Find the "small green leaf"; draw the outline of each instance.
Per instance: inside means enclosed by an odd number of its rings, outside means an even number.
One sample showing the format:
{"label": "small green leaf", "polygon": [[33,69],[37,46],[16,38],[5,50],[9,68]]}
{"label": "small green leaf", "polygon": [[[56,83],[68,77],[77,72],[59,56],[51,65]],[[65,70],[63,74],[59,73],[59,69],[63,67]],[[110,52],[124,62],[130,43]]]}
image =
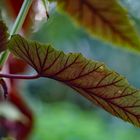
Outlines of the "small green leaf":
{"label": "small green leaf", "polygon": [[20,58],[27,62],[30,65],[38,72],[41,77],[46,77],[57,80],[64,83],[77,91],[82,95],[88,99],[112,114],[123,119],[124,120],[130,122],[135,125],[140,127],[140,91],[137,90],[129,85],[126,79],[115,72],[109,69],[102,63],[87,59],[78,53],[71,53],[65,54],[64,52],[56,50],[49,45],[41,44],[34,41],[29,41],[18,35],[14,35],[10,41],[8,45],[10,51]]}
{"label": "small green leaf", "polygon": [[8,40],[9,34],[7,33],[7,29],[8,30],[6,26],[2,20],[0,20],[0,52],[4,51],[6,48]]}
{"label": "small green leaf", "polygon": [[131,20],[129,19],[127,11],[116,1],[118,0],[75,0],[77,1],[69,0],[54,0],[58,2],[59,9],[64,11],[70,15],[79,25],[84,27],[94,36],[105,41],[109,42],[122,47],[140,51],[140,38],[135,29]]}

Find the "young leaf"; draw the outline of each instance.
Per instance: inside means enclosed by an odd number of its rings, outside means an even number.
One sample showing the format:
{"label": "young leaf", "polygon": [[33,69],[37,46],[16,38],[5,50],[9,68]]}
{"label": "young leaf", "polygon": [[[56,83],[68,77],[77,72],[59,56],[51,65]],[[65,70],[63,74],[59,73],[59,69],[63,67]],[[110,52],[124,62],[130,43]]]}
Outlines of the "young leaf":
{"label": "young leaf", "polygon": [[0,52],[1,52],[6,49],[6,46],[8,41],[8,37],[7,28],[5,24],[4,24],[2,20],[0,20]]}
{"label": "young leaf", "polygon": [[38,72],[41,77],[46,77],[57,80],[64,83],[77,91],[88,99],[104,109],[114,115],[121,118],[126,121],[130,122],[135,125],[140,127],[140,92],[129,85],[126,79],[115,72],[107,68],[104,64],[84,58],[81,54],[77,53],[71,53],[65,54],[61,51],[56,50],[49,45],[46,45],[31,41],[29,41],[18,35],[14,35],[10,41],[8,45],[10,51],[20,58],[27,62],[30,65]]}
{"label": "young leaf", "polygon": [[84,27],[91,33],[96,37],[120,46],[135,50],[139,50],[140,52],[140,41],[139,37],[134,28],[131,22],[128,17],[128,14],[125,9],[122,8],[119,3],[115,0],[75,0],[77,1],[69,0],[57,0],[59,7],[69,14],[73,19],[75,19],[78,24],[83,26]]}

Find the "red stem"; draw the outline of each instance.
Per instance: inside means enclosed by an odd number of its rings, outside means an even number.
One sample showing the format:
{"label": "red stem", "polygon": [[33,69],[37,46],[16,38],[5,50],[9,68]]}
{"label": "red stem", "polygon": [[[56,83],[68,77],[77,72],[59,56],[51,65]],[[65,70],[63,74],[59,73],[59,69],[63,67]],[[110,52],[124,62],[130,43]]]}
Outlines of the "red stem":
{"label": "red stem", "polygon": [[40,77],[38,74],[32,75],[20,75],[10,74],[6,74],[0,73],[0,77],[14,79],[36,79]]}

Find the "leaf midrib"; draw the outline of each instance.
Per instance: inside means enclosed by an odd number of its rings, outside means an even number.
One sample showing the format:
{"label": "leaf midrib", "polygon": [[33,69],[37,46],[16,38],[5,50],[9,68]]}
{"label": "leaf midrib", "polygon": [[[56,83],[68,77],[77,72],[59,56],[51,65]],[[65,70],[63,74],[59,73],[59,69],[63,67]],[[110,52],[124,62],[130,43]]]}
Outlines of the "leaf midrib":
{"label": "leaf midrib", "polygon": [[121,32],[115,28],[114,27],[109,20],[108,20],[98,12],[98,8],[97,10],[94,6],[92,6],[88,0],[80,0],[84,2],[82,3],[84,3],[98,16],[102,19],[105,24],[111,28],[113,32],[119,36],[124,40],[127,42],[130,42],[131,45],[133,45],[133,47],[136,47],[136,44],[134,42],[130,41],[131,40],[127,37],[123,35],[125,34],[121,34],[123,33]]}

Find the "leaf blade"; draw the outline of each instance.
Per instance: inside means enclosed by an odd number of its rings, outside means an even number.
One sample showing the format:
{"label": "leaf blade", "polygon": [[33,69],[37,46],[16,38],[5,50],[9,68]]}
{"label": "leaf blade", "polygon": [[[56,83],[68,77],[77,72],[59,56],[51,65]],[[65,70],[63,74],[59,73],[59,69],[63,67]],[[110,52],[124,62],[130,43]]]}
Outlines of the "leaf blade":
{"label": "leaf blade", "polygon": [[30,65],[39,73],[41,77],[47,77],[64,83],[77,91],[82,95],[88,99],[104,109],[114,115],[139,127],[140,127],[140,91],[130,86],[125,78],[121,76],[117,73],[107,68],[104,64],[84,58],[81,54],[75,53],[71,53],[65,54],[61,51],[56,50],[49,45],[46,45],[31,41],[27,41],[27,40],[18,35],[14,35],[10,41],[8,45],[10,51],[20,58],[27,62]]}
{"label": "leaf blade", "polygon": [[115,0],[105,0],[107,1],[101,0],[78,0],[74,2],[72,1],[74,0],[57,0],[59,8],[59,9],[64,11],[74,19],[79,25],[84,27],[85,28],[95,37],[109,43],[120,46],[124,48],[140,51],[140,38],[134,27],[134,25],[130,19],[129,20],[128,14],[124,8],[122,8],[120,4]]}
{"label": "leaf blade", "polygon": [[1,19],[0,22],[0,52],[4,51],[6,48],[8,40],[9,35],[7,31],[8,31],[8,30],[5,24]]}

